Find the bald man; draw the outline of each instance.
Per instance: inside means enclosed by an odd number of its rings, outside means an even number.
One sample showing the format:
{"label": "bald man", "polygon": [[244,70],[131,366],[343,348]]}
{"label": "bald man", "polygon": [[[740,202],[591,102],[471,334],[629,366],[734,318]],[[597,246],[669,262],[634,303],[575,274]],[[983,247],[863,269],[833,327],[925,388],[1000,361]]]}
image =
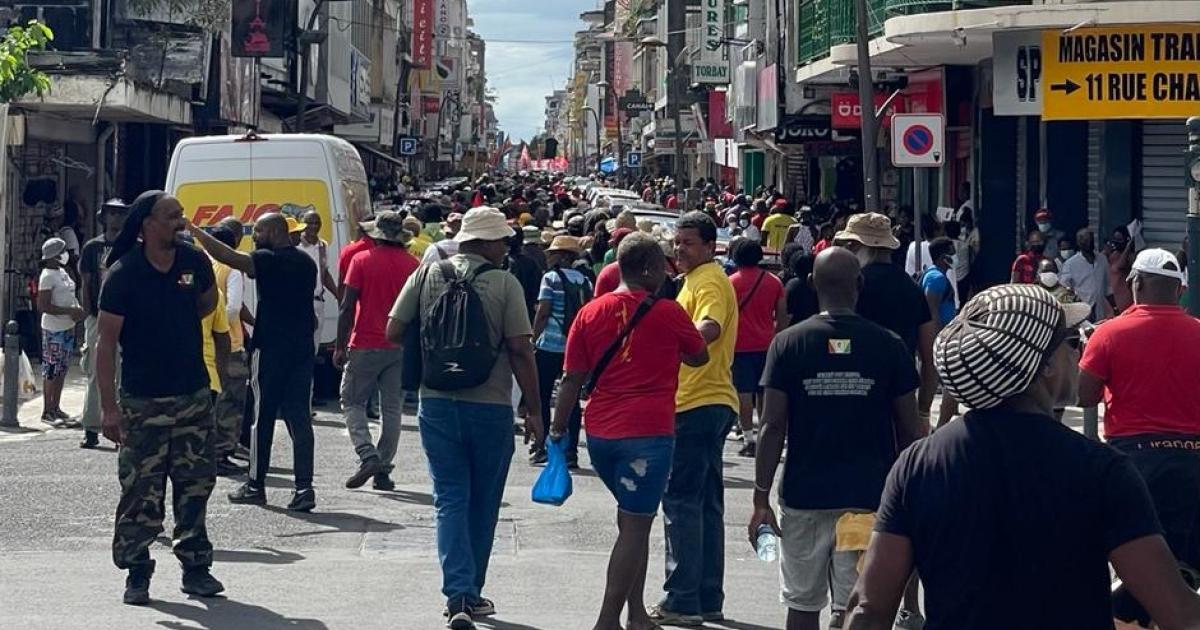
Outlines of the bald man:
{"label": "bald man", "polygon": [[313,303],[317,280],[316,263],[292,244],[284,216],[269,212],[255,223],[253,231],[255,250],[249,254],[237,251],[190,224],[188,229],[214,259],[244,273],[255,280],[258,300],[251,363],[251,386],[256,404],[256,416],[252,431],[248,482],[228,496],[232,503],[266,505],[265,480],[269,467],[275,420],[282,416],[293,440],[295,491],[288,510],[307,512],[315,507],[315,493],[312,487],[314,441],[310,408],[314,354],[312,340],[317,324]]}
{"label": "bald man", "polygon": [[[844,617],[849,596],[858,576],[856,566],[862,548],[835,548],[837,533],[858,530],[865,545],[872,524],[853,515],[876,512],[886,476],[899,451],[928,431],[918,418],[915,394],[920,381],[909,350],[898,335],[858,315],[854,308],[863,283],[858,258],[847,249],[832,246],[818,254],[809,281],[817,293],[821,312],[777,335],[770,348],[762,382],[764,389],[764,413],[757,457],[753,515],[749,527],[750,541],[755,544],[764,525],[779,536],[783,602],[788,610],[787,630],[816,630],[832,586],[834,622]],[[779,494],[782,518],[778,522],[769,497],[786,438],[789,450]]]}

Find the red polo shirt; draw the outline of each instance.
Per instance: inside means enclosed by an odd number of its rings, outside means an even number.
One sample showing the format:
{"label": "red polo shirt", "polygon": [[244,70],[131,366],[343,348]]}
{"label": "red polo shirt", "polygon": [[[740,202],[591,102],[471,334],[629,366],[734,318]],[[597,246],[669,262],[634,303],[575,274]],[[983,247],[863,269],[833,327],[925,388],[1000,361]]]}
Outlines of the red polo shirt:
{"label": "red polo shirt", "polygon": [[1200,435],[1200,388],[1196,384],[1196,375],[1200,373],[1200,322],[1176,306],[1135,305],[1120,316],[1101,324],[1090,338],[1079,366],[1105,383],[1104,400],[1106,411],[1104,422],[1105,435],[1110,438],[1147,434]]}

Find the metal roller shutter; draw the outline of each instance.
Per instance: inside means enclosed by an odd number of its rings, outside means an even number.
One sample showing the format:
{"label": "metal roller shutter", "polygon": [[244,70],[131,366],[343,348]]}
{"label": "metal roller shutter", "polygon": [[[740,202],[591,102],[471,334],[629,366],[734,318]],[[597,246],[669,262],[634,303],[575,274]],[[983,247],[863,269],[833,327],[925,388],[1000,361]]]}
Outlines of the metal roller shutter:
{"label": "metal roller shutter", "polygon": [[1173,252],[1180,246],[1186,230],[1187,191],[1184,180],[1183,157],[1186,146],[1186,135],[1183,120],[1144,121],[1142,125],[1142,181],[1141,194],[1144,237],[1149,247],[1164,247]]}
{"label": "metal roller shutter", "polygon": [[1102,178],[1101,167],[1101,151],[1104,122],[1091,121],[1088,128],[1087,151],[1087,181],[1088,227],[1095,234],[1099,234],[1101,197],[1100,184]]}

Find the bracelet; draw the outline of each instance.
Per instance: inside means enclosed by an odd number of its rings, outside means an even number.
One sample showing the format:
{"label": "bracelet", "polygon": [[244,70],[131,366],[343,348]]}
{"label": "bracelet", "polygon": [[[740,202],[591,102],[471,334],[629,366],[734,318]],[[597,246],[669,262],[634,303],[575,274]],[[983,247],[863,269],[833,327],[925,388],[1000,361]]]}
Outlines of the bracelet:
{"label": "bracelet", "polygon": [[761,492],[768,493],[770,492],[770,488],[764,488],[760,486],[755,481],[754,485],[754,489]]}

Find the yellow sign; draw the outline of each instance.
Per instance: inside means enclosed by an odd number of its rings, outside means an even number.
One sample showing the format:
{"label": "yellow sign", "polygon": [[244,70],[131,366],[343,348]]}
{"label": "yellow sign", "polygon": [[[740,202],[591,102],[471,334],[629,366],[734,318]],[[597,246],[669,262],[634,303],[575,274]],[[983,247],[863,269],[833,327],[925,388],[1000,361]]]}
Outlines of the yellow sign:
{"label": "yellow sign", "polygon": [[1087,120],[1110,119],[1178,118],[1200,115],[1200,24],[1157,24],[1142,26],[1083,28],[1067,32],[1056,30],[1042,32],[1043,75],[1041,83],[1044,120]]}
{"label": "yellow sign", "polygon": [[[184,207],[184,216],[200,228],[211,228],[230,216],[246,225],[247,235],[255,220],[264,214],[274,212],[300,220],[307,211],[316,210],[323,220],[319,236],[328,242],[332,240],[332,223],[329,210],[329,193],[325,182],[320,180],[244,180],[234,181],[192,182],[179,186],[176,196]],[[252,249],[248,238],[242,242],[242,250]]]}

